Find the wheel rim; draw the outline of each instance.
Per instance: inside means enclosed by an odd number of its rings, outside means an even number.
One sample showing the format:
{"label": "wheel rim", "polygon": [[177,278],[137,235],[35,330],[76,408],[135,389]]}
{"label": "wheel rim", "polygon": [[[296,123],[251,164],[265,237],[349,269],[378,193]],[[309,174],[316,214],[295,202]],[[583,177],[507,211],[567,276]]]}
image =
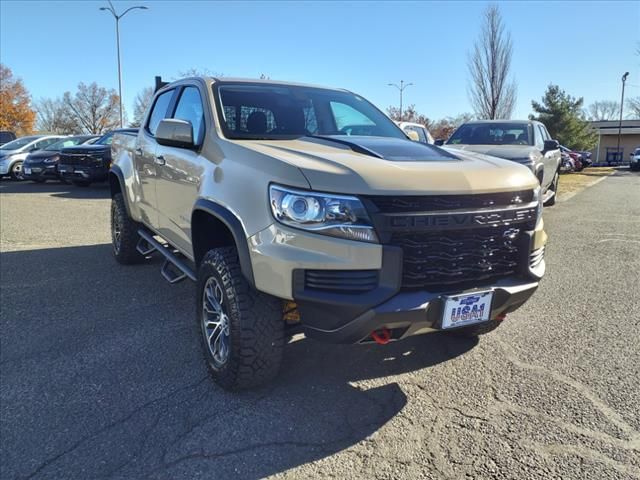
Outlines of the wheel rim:
{"label": "wheel rim", "polygon": [[23,170],[23,166],[22,162],[19,162],[14,165],[12,170],[14,177],[18,180],[23,180],[24,178]]}
{"label": "wheel rim", "polygon": [[112,208],[112,242],[115,254],[118,254],[120,250],[123,224],[121,216],[118,211],[115,205]]}
{"label": "wheel rim", "polygon": [[223,291],[218,280],[214,277],[210,277],[207,281],[204,288],[202,302],[202,327],[205,342],[214,364],[218,368],[224,365],[228,361],[230,344],[229,333],[229,319],[224,308],[224,298]]}

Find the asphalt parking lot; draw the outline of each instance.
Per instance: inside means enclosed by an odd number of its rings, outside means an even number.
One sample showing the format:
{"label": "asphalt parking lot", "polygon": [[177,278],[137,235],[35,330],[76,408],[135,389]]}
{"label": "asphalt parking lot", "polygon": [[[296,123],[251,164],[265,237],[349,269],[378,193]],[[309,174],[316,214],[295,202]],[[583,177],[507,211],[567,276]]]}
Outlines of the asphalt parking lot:
{"label": "asphalt parking lot", "polygon": [[202,359],[195,320],[194,284],[168,285],[159,274],[160,260],[133,267],[118,266],[111,256],[108,227],[109,203],[107,186],[80,188],[65,185],[0,182],[1,274],[0,373],[1,478],[109,478],[206,479],[253,478],[353,478],[640,479],[640,174],[621,171],[544,212],[549,237],[547,274],[534,298],[497,330],[476,342],[434,333],[387,346],[333,346],[298,338],[286,347],[283,371],[274,383],[262,389],[233,395],[219,390],[209,378]]}

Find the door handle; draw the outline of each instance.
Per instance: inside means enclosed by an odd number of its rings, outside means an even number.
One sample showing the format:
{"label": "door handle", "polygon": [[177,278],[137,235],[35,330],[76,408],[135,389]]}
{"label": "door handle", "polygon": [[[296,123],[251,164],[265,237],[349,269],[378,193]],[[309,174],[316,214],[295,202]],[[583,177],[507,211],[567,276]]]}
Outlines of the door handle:
{"label": "door handle", "polygon": [[155,163],[158,165],[165,165],[166,162],[164,157],[161,155],[159,155],[155,157]]}
{"label": "door handle", "polygon": [[140,148],[136,148],[134,151],[134,152],[136,155],[140,155],[140,157],[143,153],[143,150]]}

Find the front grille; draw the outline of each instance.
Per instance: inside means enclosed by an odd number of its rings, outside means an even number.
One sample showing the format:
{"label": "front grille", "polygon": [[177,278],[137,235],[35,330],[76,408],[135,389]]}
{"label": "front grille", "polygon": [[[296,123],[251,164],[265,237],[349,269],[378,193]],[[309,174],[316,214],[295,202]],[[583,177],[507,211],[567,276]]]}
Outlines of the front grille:
{"label": "front grille", "polygon": [[378,283],[378,270],[305,270],[305,289],[329,291],[340,293],[360,293],[370,291],[376,288]]}
{"label": "front grille", "polygon": [[73,155],[65,155],[61,156],[59,163],[66,165],[84,165],[88,166],[102,161],[102,156],[96,155],[91,155],[75,154]]}
{"label": "front grille", "polygon": [[533,201],[533,190],[470,195],[443,195],[421,196],[373,196],[367,198],[373,203],[380,213],[392,213],[425,212],[455,210],[470,210],[484,208],[497,208],[529,203]]}
{"label": "front grille", "polygon": [[406,289],[415,289],[460,283],[473,283],[514,274],[518,269],[520,254],[521,230],[510,226],[480,228],[472,230],[452,230],[421,233],[393,233],[390,243],[403,249],[403,275],[402,286]]}

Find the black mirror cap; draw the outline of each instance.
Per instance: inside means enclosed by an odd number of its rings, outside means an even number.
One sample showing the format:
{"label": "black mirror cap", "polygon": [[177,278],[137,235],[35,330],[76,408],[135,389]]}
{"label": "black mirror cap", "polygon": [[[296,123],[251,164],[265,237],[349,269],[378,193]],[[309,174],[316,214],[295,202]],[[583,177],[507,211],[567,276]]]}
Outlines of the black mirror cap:
{"label": "black mirror cap", "polygon": [[191,122],[189,121],[177,119],[163,119],[159,124],[155,136],[156,140],[160,145],[191,149],[195,148],[193,136],[193,128]]}
{"label": "black mirror cap", "polygon": [[550,151],[554,150],[559,149],[560,145],[558,141],[556,140],[545,140],[544,143],[544,151]]}
{"label": "black mirror cap", "polygon": [[443,139],[436,139],[434,143],[434,145],[439,146],[443,146],[445,142],[445,140]]}

